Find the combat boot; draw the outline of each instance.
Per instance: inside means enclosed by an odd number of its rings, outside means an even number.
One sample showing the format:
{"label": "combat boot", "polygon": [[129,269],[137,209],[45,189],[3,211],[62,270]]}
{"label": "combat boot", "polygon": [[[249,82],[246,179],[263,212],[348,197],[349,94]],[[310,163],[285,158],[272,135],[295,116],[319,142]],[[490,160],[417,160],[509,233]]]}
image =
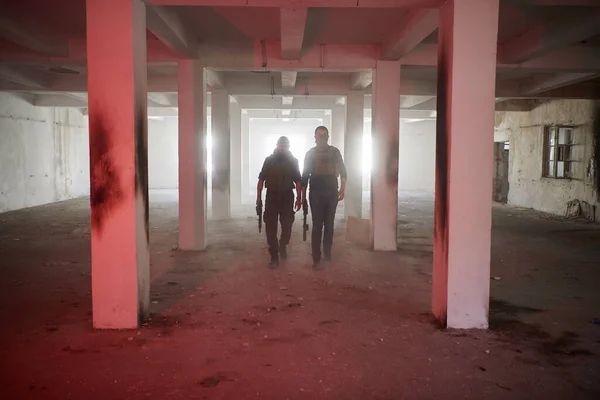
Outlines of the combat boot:
{"label": "combat boot", "polygon": [[279,258],[277,254],[272,254],[271,257],[271,259],[268,265],[271,268],[275,268],[279,266]]}
{"label": "combat boot", "polygon": [[286,246],[280,244],[279,250],[279,254],[282,261],[283,261],[287,260],[288,256]]}

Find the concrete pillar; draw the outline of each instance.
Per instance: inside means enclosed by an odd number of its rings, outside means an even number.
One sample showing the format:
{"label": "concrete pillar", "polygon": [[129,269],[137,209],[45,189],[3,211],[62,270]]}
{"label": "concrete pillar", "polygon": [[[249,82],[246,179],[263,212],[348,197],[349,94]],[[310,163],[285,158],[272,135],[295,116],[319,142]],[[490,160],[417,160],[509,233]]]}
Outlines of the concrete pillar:
{"label": "concrete pillar", "polygon": [[242,133],[241,128],[242,124],[241,115],[241,108],[237,102],[232,102],[230,105],[230,120],[231,124],[230,128],[231,134],[231,151],[230,155],[231,163],[231,203],[234,207],[242,204],[242,139],[241,137]]}
{"label": "concrete pillar", "polygon": [[385,251],[397,251],[398,194],[399,123],[400,61],[377,61],[376,69],[373,75],[372,112],[372,155],[371,192],[371,238],[374,250]]}
{"label": "concrete pillar", "polygon": [[345,152],[344,150],[345,132],[346,118],[345,111],[346,113],[345,107],[341,106],[335,106],[332,110],[332,137],[331,144],[339,149],[343,157]]}
{"label": "concrete pillar", "polygon": [[[325,115],[323,118],[323,126],[324,126],[329,130],[330,136],[330,137],[332,137],[333,132],[332,129],[332,116],[330,111],[329,115]],[[330,139],[329,144],[332,144],[332,138],[331,138]]]}
{"label": "concrete pillar", "polygon": [[241,158],[242,166],[242,203],[244,204],[248,202],[254,203],[250,191],[251,186],[256,187],[256,180],[259,178],[250,176],[250,163],[249,140],[249,116],[246,110],[242,110],[241,123],[241,148],[242,154]]}
{"label": "concrete pillar", "polygon": [[206,87],[205,70],[197,60],[180,60],[178,68],[178,101],[179,141],[178,145],[179,157],[179,249],[184,250],[205,250],[207,243],[207,152],[206,148],[207,136],[207,96]]}
{"label": "concrete pillar", "polygon": [[229,96],[227,91],[221,89],[211,91],[212,133],[212,161],[213,165],[212,178],[212,217],[215,219],[227,219],[231,218],[230,181],[230,154],[231,150],[229,110]]}
{"label": "concrete pillar", "polygon": [[364,113],[364,96],[362,91],[350,91],[347,96],[345,132],[344,144],[345,150],[345,162],[348,176],[344,204],[345,217],[353,217],[362,218],[362,203],[363,181],[362,156]]}
{"label": "concrete pillar", "polygon": [[87,50],[91,203],[91,246],[93,325],[100,329],[128,329],[138,327],[149,308],[149,247],[148,202],[147,136],[146,10],[142,0],[87,0]]}
{"label": "concrete pillar", "polygon": [[436,165],[436,188],[434,238],[433,313],[444,324],[451,328],[488,328],[493,164],[493,150],[496,56],[499,0],[449,0],[440,7],[438,78]]}

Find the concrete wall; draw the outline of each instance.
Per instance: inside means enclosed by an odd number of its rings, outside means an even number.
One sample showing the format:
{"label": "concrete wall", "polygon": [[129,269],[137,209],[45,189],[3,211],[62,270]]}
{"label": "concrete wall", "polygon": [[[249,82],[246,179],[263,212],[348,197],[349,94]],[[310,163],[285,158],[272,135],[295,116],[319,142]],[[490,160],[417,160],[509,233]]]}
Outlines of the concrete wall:
{"label": "concrete wall", "polygon": [[423,121],[407,123],[402,121],[400,125],[399,154],[399,177],[398,188],[399,192],[406,191],[424,191],[433,192],[435,188],[435,154],[436,132],[436,120]]}
{"label": "concrete wall", "polygon": [[20,98],[8,93],[0,93],[0,212],[34,206],[73,198],[89,194],[89,161],[88,138],[88,120],[78,110],[62,108],[45,108],[35,107]]}
{"label": "concrete wall", "polygon": [[[424,191],[433,193],[435,186],[435,154],[436,132],[436,120],[430,120],[415,122],[407,122],[400,119],[399,148],[399,175],[398,188],[399,192],[408,191]],[[371,130],[371,122],[366,118],[364,126],[365,138],[363,142],[364,162],[367,164],[371,162],[371,157],[367,154],[372,151],[370,138]],[[363,191],[370,191],[370,172],[366,172],[363,176]]]}
{"label": "concrete wall", "polygon": [[178,121],[177,117],[166,117],[162,120],[148,119],[148,167],[149,189],[174,189],[178,187]]}
{"label": "concrete wall", "polygon": [[[510,143],[509,164],[509,177],[510,189],[507,203],[559,215],[565,215],[568,201],[579,200],[596,206],[600,206],[597,190],[597,174],[594,137],[600,134],[595,126],[597,103],[593,101],[581,100],[560,100],[543,104],[530,112],[520,113],[504,113],[497,116],[496,131],[496,140],[508,138]],[[578,145],[572,149],[578,160],[574,169],[574,179],[554,179],[542,177],[543,138],[545,126],[555,124],[574,125],[574,143]],[[600,211],[596,210],[596,220],[600,221]]]}

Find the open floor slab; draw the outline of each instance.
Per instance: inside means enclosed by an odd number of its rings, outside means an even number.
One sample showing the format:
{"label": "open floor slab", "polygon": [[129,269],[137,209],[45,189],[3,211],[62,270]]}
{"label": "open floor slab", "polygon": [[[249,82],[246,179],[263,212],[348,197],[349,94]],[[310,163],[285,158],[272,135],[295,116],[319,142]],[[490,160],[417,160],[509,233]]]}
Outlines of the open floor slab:
{"label": "open floor slab", "polygon": [[0,397],[4,399],[165,399],[459,399],[600,398],[600,291],[600,225],[574,220],[566,220],[523,209],[497,205],[493,208],[491,331],[440,331],[430,315],[433,199],[429,194],[402,194],[400,199],[399,252],[375,253],[344,241],[345,222],[337,221],[334,261],[318,272],[311,269],[309,244],[301,242],[301,225],[297,214],[289,260],[277,270],[268,269],[264,235],[258,234],[252,207],[236,210],[234,220],[209,222],[210,244],[206,252],[177,252],[177,204],[171,192],[151,194],[150,224],[152,283],[152,316],[141,329],[132,331],[93,331],[91,325],[89,203],[85,198],[0,214],[0,318],[1,362]]}

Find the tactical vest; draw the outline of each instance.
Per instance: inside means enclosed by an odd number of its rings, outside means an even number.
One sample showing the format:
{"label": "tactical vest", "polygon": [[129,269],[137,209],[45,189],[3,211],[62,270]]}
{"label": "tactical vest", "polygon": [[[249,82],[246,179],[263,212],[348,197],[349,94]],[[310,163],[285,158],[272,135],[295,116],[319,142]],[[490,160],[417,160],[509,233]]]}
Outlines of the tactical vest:
{"label": "tactical vest", "polygon": [[339,166],[335,158],[335,148],[332,146],[328,146],[325,148],[320,150],[317,146],[314,150],[314,161],[312,175],[322,176],[327,175],[333,176],[337,178],[339,175]]}
{"label": "tactical vest", "polygon": [[269,157],[269,162],[265,178],[265,186],[268,190],[277,191],[286,191],[294,188],[294,168],[295,170],[294,159],[290,156],[285,157],[273,155]]}

